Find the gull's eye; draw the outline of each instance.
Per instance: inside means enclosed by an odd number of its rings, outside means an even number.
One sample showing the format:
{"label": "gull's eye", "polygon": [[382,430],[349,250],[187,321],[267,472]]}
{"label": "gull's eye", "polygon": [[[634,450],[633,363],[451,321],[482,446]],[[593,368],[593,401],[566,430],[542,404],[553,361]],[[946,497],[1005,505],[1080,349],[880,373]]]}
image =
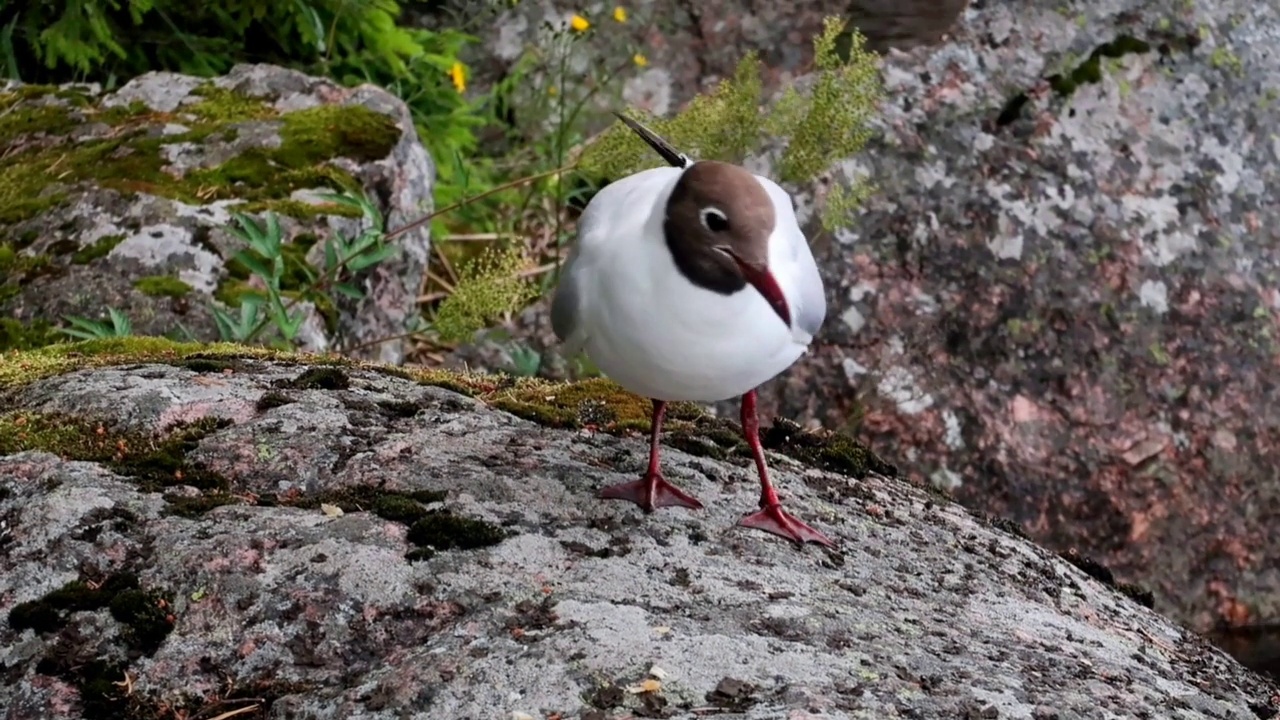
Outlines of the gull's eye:
{"label": "gull's eye", "polygon": [[720,233],[729,230],[729,222],[727,217],[724,212],[714,207],[709,207],[702,210],[700,218],[704,226],[710,231],[714,233]]}

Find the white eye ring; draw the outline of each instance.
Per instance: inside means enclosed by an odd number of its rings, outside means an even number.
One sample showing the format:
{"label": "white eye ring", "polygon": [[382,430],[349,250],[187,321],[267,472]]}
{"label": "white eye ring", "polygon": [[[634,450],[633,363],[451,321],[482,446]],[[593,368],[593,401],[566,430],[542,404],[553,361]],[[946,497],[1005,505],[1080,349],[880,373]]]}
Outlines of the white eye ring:
{"label": "white eye ring", "polygon": [[728,229],[728,219],[726,214],[718,208],[714,207],[707,207],[702,210],[700,214],[700,219],[705,228],[713,232],[720,232]]}

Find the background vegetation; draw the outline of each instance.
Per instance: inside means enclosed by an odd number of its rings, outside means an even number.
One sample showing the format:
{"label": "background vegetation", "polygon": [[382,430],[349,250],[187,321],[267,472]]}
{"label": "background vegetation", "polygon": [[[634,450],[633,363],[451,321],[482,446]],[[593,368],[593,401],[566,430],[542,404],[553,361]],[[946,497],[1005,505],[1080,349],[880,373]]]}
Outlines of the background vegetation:
{"label": "background vegetation", "polygon": [[[603,182],[658,162],[646,147],[617,124],[595,139],[586,134],[604,106],[621,109],[621,80],[630,69],[647,64],[644,48],[629,46],[623,25],[648,22],[621,4],[602,17],[571,16],[525,49],[511,73],[493,87],[475,89],[464,56],[479,39],[473,31],[491,24],[517,0],[469,2],[465,17],[445,17],[435,29],[407,26],[402,11],[439,12],[440,3],[399,3],[392,0],[297,0],[285,3],[233,0],[210,4],[170,0],[0,0],[0,74],[27,83],[99,82],[108,90],[150,70],[168,70],[201,76],[219,75],[240,62],[269,62],[350,84],[369,82],[386,88],[405,100],[439,169],[432,222],[434,258],[422,296],[423,319],[419,359],[465,339],[551,288],[563,247],[572,240],[573,214]],[[818,75],[811,92],[791,90],[765,113],[758,59],[746,54],[733,77],[671,119],[652,118],[631,111],[694,156],[739,161],[774,137],[785,139],[778,167],[783,180],[802,183],[861,147],[880,91],[875,57],[865,51],[861,37],[833,18],[815,44]],[[238,217],[234,229],[249,246],[238,260],[263,279],[268,293],[239,313],[219,309],[219,325],[225,338],[246,342],[261,340],[264,327],[273,326],[275,342],[288,342],[297,332],[293,304],[276,291],[280,240],[273,218]],[[342,279],[388,256],[388,231],[362,198],[346,198],[368,218],[370,230],[357,238],[329,238],[328,266],[309,274],[314,284],[301,294],[309,298],[355,290]],[[587,77],[570,70],[584,38],[611,32],[616,63],[591,62]],[[100,319],[71,318],[64,332],[79,338],[130,333],[129,320],[113,312]],[[836,188],[823,220],[838,226],[865,188]],[[539,358],[525,347],[511,353],[521,374],[536,371]]]}

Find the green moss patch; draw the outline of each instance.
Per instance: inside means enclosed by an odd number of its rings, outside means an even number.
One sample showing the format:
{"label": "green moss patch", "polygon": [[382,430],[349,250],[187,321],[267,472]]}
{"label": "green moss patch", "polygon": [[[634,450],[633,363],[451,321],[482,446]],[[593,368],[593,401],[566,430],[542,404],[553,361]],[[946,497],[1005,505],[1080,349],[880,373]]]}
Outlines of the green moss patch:
{"label": "green moss patch", "polygon": [[[331,161],[342,156],[363,163],[387,157],[403,135],[395,120],[363,106],[327,105],[281,113],[264,101],[209,86],[200,101],[170,113],[157,113],[140,104],[108,109],[60,101],[27,89],[0,94],[0,144],[21,150],[10,154],[0,168],[0,226],[26,221],[65,202],[77,184],[87,182],[129,195],[144,192],[198,205],[218,200],[238,199],[285,214],[353,214],[353,209],[333,205],[313,206],[290,198],[295,190],[307,188],[349,189],[357,184],[352,176]],[[250,121],[279,122],[281,142],[278,147],[248,149],[216,166],[193,170],[184,177],[174,177],[166,166],[164,146],[182,143],[198,144],[233,139],[232,123]],[[94,122],[110,126],[110,132],[71,143],[64,141],[69,132]],[[158,137],[153,130],[160,124],[183,125],[187,132]]]}
{"label": "green moss patch", "polygon": [[426,507],[445,498],[445,492],[425,490],[393,490],[369,486],[359,486],[313,495],[282,499],[281,504],[296,507],[317,508],[324,504],[337,506],[345,512],[370,512],[385,520],[408,525],[407,540],[416,547],[405,556],[412,561],[429,559],[438,551],[476,549],[494,545],[511,535],[508,531],[485,521],[456,515],[447,510]]}
{"label": "green moss patch", "polygon": [[301,390],[315,389],[328,390],[344,390],[350,387],[350,377],[343,369],[335,367],[313,367],[305,370],[296,378],[278,383],[279,387],[289,388]]}
{"label": "green moss patch", "polygon": [[[1104,73],[1104,63],[1109,60],[1116,60],[1130,54],[1141,54],[1149,52],[1152,48],[1151,44],[1134,36],[1122,35],[1095,48],[1088,57],[1066,72],[1053,74],[1043,78],[1060,98],[1070,97],[1081,85],[1099,83]],[[1007,126],[1020,118],[1022,110],[1031,99],[1028,92],[1019,92],[1007,101],[996,121],[997,126]]]}
{"label": "green moss patch", "polygon": [[0,391],[9,388],[78,369],[110,366],[143,362],[173,363],[190,358],[253,358],[287,360],[298,359],[304,356],[259,347],[222,343],[207,344],[179,342],[159,337],[134,336],[62,343],[0,355]]}
{"label": "green moss patch", "polygon": [[180,298],[192,292],[193,288],[185,282],[177,278],[165,275],[143,277],[134,281],[133,287],[143,294],[152,297],[161,297]]}
{"label": "green moss patch", "polygon": [[168,364],[199,373],[222,373],[238,371],[242,368],[242,361],[237,358],[210,356],[201,354],[174,360]]}
{"label": "green moss patch", "polygon": [[176,429],[163,437],[115,432],[80,417],[26,412],[0,413],[0,455],[36,450],[50,452],[68,459],[101,463],[117,474],[133,478],[145,491],[158,491],[175,485],[189,485],[205,490],[225,490],[230,486],[224,477],[188,463],[186,457],[203,437],[226,426],[229,422],[215,418],[206,418]]}
{"label": "green moss patch", "polygon": [[[552,383],[536,379],[523,379],[507,390],[494,393],[491,404],[495,407],[546,426],[576,428],[592,426],[608,430],[646,430],[650,427],[652,412],[651,401],[628,392],[612,381],[602,378],[592,378],[573,383]],[[703,414],[696,406],[686,403],[671,403],[666,412],[666,421],[694,420]]]}
{"label": "green moss patch", "polygon": [[73,253],[71,259],[73,263],[81,265],[90,263],[107,255],[125,239],[125,235],[109,235],[101,238],[95,242]]}
{"label": "green moss patch", "polygon": [[255,404],[256,409],[260,412],[264,412],[271,409],[284,406],[296,402],[296,400],[285,393],[270,391],[263,394]]}
{"label": "green moss patch", "polygon": [[411,553],[411,559],[424,559],[430,556],[425,554],[427,550],[440,551],[455,549],[475,549],[494,545],[499,543],[509,535],[506,531],[494,525],[480,520],[457,516],[445,511],[435,511],[427,514],[414,522],[409,528],[407,539],[421,549],[418,553]]}
{"label": "green moss patch", "polygon": [[795,422],[781,418],[775,418],[773,424],[762,431],[762,443],[766,448],[792,457],[808,465],[855,477],[863,477],[869,472],[890,476],[897,476],[897,468],[881,459],[867,447],[847,435],[831,432],[812,432],[804,430]]}
{"label": "green moss patch", "polygon": [[139,588],[138,578],[131,574],[120,574],[109,577],[99,585],[95,586],[83,581],[74,581],[50,592],[39,599],[18,604],[11,609],[8,618],[9,627],[18,633],[29,628],[40,634],[55,632],[66,626],[71,613],[105,609],[120,592]]}

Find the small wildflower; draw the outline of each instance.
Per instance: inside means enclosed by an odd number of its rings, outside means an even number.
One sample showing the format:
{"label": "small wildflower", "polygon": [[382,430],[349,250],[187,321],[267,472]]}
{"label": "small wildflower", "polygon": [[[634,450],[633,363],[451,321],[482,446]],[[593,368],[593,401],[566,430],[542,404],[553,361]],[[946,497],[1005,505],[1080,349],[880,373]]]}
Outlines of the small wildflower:
{"label": "small wildflower", "polygon": [[614,20],[619,23],[625,23],[627,20],[627,10],[623,7],[619,6],[614,9],[613,16]]}
{"label": "small wildflower", "polygon": [[450,77],[458,93],[463,93],[466,89],[466,83],[465,68],[461,62],[455,62],[450,69]]}
{"label": "small wildflower", "polygon": [[647,57],[641,53],[636,53],[633,57],[633,62],[639,67],[646,67],[648,63]]}
{"label": "small wildflower", "polygon": [[586,31],[590,26],[590,22],[581,15],[575,14],[571,17],[570,24],[573,30],[580,33]]}
{"label": "small wildflower", "polygon": [[558,95],[558,87],[554,85],[549,86],[547,91],[549,95],[554,96]]}

